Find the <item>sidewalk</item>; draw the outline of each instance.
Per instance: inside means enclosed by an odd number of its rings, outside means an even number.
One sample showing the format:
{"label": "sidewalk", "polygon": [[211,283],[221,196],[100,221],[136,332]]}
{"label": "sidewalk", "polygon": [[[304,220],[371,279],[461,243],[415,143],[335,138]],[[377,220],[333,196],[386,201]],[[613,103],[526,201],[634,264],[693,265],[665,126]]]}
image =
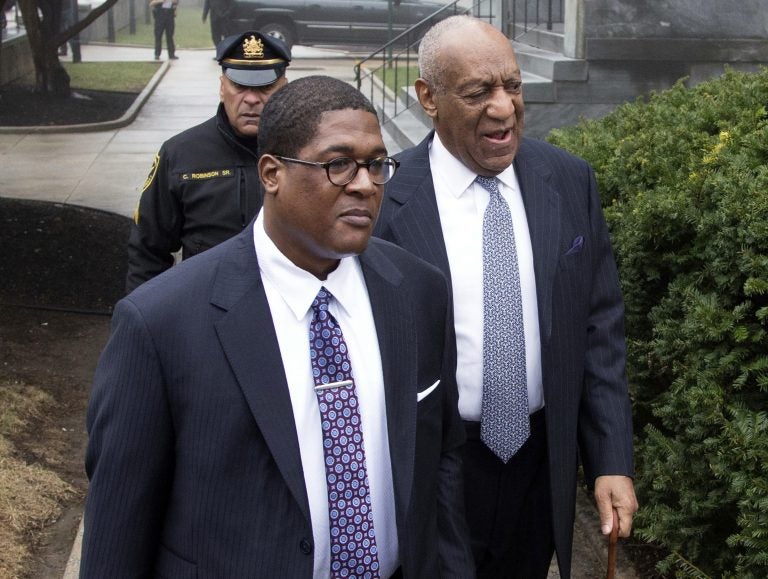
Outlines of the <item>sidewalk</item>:
{"label": "sidewalk", "polygon": [[[92,132],[39,132],[21,127],[0,129],[0,196],[73,204],[104,210],[131,217],[155,154],[166,139],[213,116],[219,101],[218,95],[220,68],[212,58],[212,50],[178,50],[179,59],[163,65],[167,69],[141,108],[135,120],[127,126]],[[326,74],[354,83],[354,55],[341,51],[296,46],[287,75],[290,80],[313,74]],[[82,45],[82,61],[117,61],[152,60],[152,49],[106,45]]]}

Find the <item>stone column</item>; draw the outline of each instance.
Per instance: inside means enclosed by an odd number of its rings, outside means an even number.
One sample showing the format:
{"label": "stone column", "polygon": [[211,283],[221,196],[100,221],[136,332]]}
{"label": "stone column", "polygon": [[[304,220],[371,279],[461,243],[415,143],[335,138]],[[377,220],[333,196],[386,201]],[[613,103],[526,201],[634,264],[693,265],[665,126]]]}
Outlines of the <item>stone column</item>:
{"label": "stone column", "polygon": [[571,58],[582,59],[585,57],[584,17],[584,4],[585,0],[565,0],[564,15],[564,55]]}

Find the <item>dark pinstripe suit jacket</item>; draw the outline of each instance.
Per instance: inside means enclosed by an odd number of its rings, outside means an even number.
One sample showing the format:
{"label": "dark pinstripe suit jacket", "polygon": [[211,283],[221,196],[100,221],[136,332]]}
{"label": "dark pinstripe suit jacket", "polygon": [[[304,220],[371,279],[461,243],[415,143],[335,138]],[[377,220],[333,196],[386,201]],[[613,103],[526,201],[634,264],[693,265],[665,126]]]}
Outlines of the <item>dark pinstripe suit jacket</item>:
{"label": "dark pinstripe suit jacket", "polygon": [[[252,224],[242,234],[173,268],[140,287],[116,306],[110,340],[98,364],[88,414],[89,443],[86,463],[90,484],[86,507],[81,577],[248,578],[308,578],[312,576],[312,529],[296,430],[282,360],[253,247]],[[455,359],[449,294],[443,274],[400,248],[374,239],[360,259],[370,297],[381,352],[401,563],[404,577],[472,576],[474,570],[463,518],[463,496],[458,449],[465,438],[456,406]],[[440,379],[440,386],[417,403],[417,394]]]}
{"label": "dark pinstripe suit jacket", "polygon": [[[590,483],[600,474],[633,475],[631,410],[626,386],[623,305],[615,264],[593,172],[586,162],[543,142],[524,138],[514,163],[522,192],[532,242],[540,328],[542,365],[556,546],[561,573],[569,576],[576,484],[577,446]],[[438,213],[428,155],[431,133],[421,144],[400,154],[401,167],[388,185],[374,235],[388,239],[439,267],[450,280],[450,269]]]}

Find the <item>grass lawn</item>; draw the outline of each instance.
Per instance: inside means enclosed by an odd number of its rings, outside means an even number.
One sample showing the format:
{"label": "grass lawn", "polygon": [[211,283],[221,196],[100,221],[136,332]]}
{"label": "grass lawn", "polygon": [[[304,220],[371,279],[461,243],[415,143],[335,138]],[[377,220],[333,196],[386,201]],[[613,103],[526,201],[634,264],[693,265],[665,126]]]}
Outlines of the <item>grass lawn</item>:
{"label": "grass lawn", "polygon": [[74,89],[78,89],[137,93],[141,92],[162,64],[158,62],[86,62],[76,63],[64,62],[63,65],[70,77],[70,86]]}
{"label": "grass lawn", "polygon": [[375,75],[384,82],[385,85],[397,95],[401,87],[413,85],[415,79],[419,77],[419,71],[418,66],[412,66],[408,67],[402,66],[398,66],[392,68],[385,66],[379,68],[375,70]]}
{"label": "grass lawn", "polygon": [[[202,23],[202,8],[198,7],[179,6],[177,10],[174,38],[177,49],[214,48],[210,32],[210,25],[208,21]],[[153,21],[150,14],[150,23],[145,25],[144,10],[137,10],[136,33],[131,36],[128,27],[116,32],[116,44],[154,47]],[[165,50],[165,39],[163,39],[163,47]]]}
{"label": "grass lawn", "polygon": [[39,536],[40,530],[62,515],[60,503],[75,493],[74,488],[60,477],[51,469],[44,466],[45,460],[38,460],[31,464],[22,459],[23,452],[16,448],[10,438],[22,430],[45,409],[55,405],[53,398],[42,390],[13,380],[0,379],[0,508],[2,523],[0,530],[0,577],[21,577],[33,554],[29,548],[32,538]]}
{"label": "grass lawn", "polygon": [[[133,62],[105,61],[101,62],[85,62],[77,63],[65,62],[61,63],[70,77],[70,88],[75,89],[135,93],[140,93],[149,82],[162,63],[158,62]],[[21,85],[33,86],[35,81],[35,75],[32,73],[16,82]]]}

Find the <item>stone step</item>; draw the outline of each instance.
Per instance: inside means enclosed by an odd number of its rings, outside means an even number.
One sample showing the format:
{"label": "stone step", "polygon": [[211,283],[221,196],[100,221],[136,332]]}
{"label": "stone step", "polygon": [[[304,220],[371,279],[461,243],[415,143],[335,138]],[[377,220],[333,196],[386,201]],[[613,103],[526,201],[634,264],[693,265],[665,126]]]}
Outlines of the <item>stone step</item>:
{"label": "stone step", "polygon": [[387,145],[390,155],[418,144],[428,134],[432,127],[431,121],[427,124],[415,111],[423,111],[418,104],[411,108],[399,112],[393,121],[392,116],[394,107],[390,104],[382,107],[379,103],[376,107],[383,117],[382,128],[386,134],[385,143],[389,140],[396,145],[392,149]]}
{"label": "stone step", "polygon": [[522,69],[523,90],[523,94],[525,102],[544,102],[548,103],[556,101],[556,85],[553,79],[527,71],[520,65]]}
{"label": "stone step", "polygon": [[519,65],[523,71],[556,81],[588,81],[588,64],[586,60],[569,58],[558,52],[546,50],[520,42],[512,41]]}
{"label": "stone step", "polygon": [[522,43],[545,50],[558,53],[564,53],[564,23],[553,23],[551,31],[547,29],[545,24],[540,24],[533,28],[525,29],[525,27],[518,24],[513,28],[513,38]]}

